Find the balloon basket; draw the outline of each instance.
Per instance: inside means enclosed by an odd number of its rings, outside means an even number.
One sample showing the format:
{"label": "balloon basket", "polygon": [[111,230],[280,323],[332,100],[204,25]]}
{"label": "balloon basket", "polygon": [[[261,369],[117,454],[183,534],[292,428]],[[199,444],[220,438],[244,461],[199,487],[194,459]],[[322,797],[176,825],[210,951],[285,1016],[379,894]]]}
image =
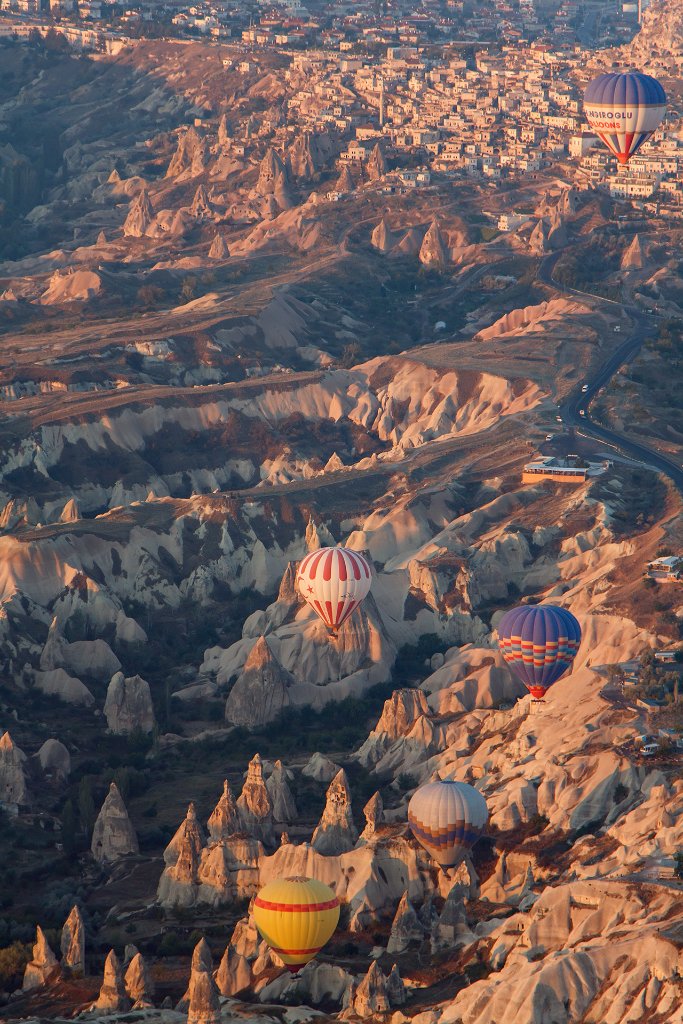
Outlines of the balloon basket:
{"label": "balloon basket", "polygon": [[530,714],[537,714],[542,712],[545,706],[545,701],[541,698],[532,698],[530,705]]}

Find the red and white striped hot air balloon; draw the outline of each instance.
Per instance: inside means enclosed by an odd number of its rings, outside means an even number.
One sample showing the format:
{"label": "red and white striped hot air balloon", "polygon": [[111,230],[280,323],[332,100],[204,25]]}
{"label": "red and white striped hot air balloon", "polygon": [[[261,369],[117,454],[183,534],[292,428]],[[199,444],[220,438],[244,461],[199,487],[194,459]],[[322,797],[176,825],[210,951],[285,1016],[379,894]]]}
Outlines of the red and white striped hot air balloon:
{"label": "red and white striped hot air balloon", "polygon": [[343,547],[325,547],[305,555],[299,566],[297,576],[297,585],[301,595],[334,634],[359,605],[370,590],[372,574],[368,561],[359,553]]}

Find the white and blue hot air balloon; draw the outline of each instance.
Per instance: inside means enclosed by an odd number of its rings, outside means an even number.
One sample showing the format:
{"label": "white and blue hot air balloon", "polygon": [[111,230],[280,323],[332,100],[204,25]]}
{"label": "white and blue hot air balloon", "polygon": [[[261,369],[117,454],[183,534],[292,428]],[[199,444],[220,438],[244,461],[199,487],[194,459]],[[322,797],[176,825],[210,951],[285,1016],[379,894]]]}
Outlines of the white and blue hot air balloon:
{"label": "white and blue hot air balloon", "polygon": [[626,165],[631,158],[660,125],[665,116],[667,104],[666,93],[658,80],[641,72],[603,73],[589,83],[584,94],[584,111],[589,126],[608,148],[622,165]]}

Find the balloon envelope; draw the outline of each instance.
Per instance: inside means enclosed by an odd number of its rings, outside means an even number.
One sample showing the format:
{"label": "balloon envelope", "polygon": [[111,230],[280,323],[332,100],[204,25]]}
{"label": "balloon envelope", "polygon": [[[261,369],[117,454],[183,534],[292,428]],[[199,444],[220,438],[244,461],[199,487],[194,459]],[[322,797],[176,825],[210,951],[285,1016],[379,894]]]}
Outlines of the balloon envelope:
{"label": "balloon envelope", "polygon": [[297,575],[297,583],[300,594],[317,613],[328,628],[335,632],[360,604],[370,590],[372,575],[370,565],[361,554],[343,547],[327,547],[308,553],[300,563]]}
{"label": "balloon envelope", "polygon": [[586,118],[590,127],[617,158],[621,164],[627,164],[629,160],[658,127],[666,113],[666,93],[657,79],[639,72],[601,74],[589,83],[584,94],[584,109]]}
{"label": "balloon envelope", "polygon": [[498,626],[499,646],[504,658],[514,673],[524,684],[535,698],[542,699],[547,689],[568,670],[573,661],[581,642],[581,630],[577,619],[566,609],[550,605],[535,606],[525,605],[505,613]]}
{"label": "balloon envelope", "polygon": [[293,877],[272,881],[262,888],[254,901],[253,914],[259,933],[272,950],[277,953],[291,971],[296,972],[313,958],[327,942],[335,931],[339,919],[340,909],[339,900],[330,888],[318,880],[305,877]]}
{"label": "balloon envelope", "polygon": [[439,780],[421,786],[411,798],[408,808],[408,819],[413,835],[438,864],[445,868],[457,865],[481,835],[488,819],[488,809],[484,797],[470,785],[460,782]]}

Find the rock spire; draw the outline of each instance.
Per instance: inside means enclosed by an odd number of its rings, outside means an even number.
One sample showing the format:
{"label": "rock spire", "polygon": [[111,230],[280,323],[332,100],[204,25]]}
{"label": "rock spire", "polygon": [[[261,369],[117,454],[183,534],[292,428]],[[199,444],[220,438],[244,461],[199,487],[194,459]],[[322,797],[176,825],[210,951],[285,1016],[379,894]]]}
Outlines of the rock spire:
{"label": "rock spire", "polygon": [[138,852],[138,843],[136,834],[117,786],[113,781],[94,825],[91,847],[92,854],[99,863],[112,863],[129,854]]}
{"label": "rock spire", "polygon": [[353,821],[350,793],[346,773],[340,768],[328,787],[325,807],[319,823],[313,834],[311,845],[320,853],[327,855],[339,855],[352,849],[358,837]]}

